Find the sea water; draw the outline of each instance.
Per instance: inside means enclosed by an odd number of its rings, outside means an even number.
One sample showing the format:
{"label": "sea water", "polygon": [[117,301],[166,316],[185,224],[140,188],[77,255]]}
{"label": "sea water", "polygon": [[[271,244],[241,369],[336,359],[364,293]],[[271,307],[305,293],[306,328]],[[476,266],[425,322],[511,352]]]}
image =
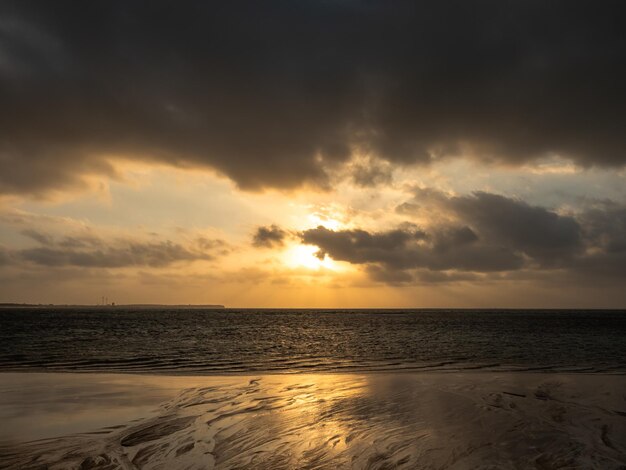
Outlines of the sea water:
{"label": "sea water", "polygon": [[80,308],[69,308],[21,308],[0,310],[0,370],[96,371],[200,374],[262,372],[436,371],[473,370],[626,373],[626,311],[527,310],[336,310],[184,309]]}

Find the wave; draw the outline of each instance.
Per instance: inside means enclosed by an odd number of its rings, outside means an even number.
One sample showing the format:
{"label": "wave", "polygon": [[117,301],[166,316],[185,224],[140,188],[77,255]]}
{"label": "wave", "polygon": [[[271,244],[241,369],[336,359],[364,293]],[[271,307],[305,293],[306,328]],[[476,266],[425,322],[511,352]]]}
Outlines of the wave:
{"label": "wave", "polygon": [[217,311],[173,310],[112,310],[42,309],[31,310],[0,310],[0,370],[134,372],[189,374],[331,372],[351,371],[488,370],[537,370],[571,372],[626,373],[626,314],[621,312],[583,311],[395,311],[338,311],[276,310],[272,311],[222,310]]}

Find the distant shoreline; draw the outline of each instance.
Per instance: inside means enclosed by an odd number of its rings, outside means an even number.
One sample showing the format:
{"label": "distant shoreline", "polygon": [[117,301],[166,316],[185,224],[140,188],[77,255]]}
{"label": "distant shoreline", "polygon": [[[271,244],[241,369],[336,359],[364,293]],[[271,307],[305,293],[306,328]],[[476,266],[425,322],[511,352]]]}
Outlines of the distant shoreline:
{"label": "distant shoreline", "polygon": [[229,307],[219,304],[96,304],[47,304],[11,303],[5,302],[0,304],[0,309],[21,308],[81,308],[102,309],[106,308],[115,309],[131,308],[140,309],[160,309],[164,308],[187,309],[217,309],[267,311],[294,311],[363,312],[377,311],[390,313],[423,312],[514,312],[518,311],[529,312],[613,312],[626,313],[626,307],[617,308],[593,307],[586,308],[580,307],[571,308],[565,307],[533,307],[529,308],[519,307],[364,307],[353,308],[345,307],[326,307],[320,308],[298,307]]}
{"label": "distant shoreline", "polygon": [[73,304],[30,304],[8,303],[0,303],[0,309],[5,308],[90,308],[99,308],[122,309],[126,308],[143,309],[165,308],[188,309],[224,309],[225,305],[213,304],[129,304],[113,304],[101,305],[87,304],[83,305]]}

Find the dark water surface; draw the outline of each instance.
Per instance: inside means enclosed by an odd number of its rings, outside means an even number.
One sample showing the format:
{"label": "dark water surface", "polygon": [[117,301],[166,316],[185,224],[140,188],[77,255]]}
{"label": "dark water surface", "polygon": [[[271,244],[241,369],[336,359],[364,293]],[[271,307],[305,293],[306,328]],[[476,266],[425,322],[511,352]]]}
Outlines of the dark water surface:
{"label": "dark water surface", "polygon": [[223,310],[87,308],[0,309],[0,370],[106,371],[179,373],[190,374],[243,372],[309,372],[391,370],[516,370],[626,373],[626,311],[452,310]]}

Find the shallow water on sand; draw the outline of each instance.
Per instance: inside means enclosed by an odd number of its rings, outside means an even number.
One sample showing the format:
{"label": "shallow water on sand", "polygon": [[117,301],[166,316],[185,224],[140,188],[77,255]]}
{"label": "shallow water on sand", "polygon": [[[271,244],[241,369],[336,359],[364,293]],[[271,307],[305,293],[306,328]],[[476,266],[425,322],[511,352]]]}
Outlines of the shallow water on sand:
{"label": "shallow water on sand", "polygon": [[613,311],[449,310],[229,310],[86,308],[80,309],[41,308],[37,309],[0,309],[0,370],[109,371],[196,374],[270,372],[376,371],[387,370],[539,370],[569,372],[595,372],[626,373],[626,312]]}
{"label": "shallow water on sand", "polygon": [[[95,469],[131,468],[162,469],[246,468],[263,469],[332,469],[339,468],[380,469],[387,468],[454,469],[483,468],[499,469],[552,468],[618,469],[626,466],[626,376],[499,373],[424,373],[420,374],[375,374],[277,375],[213,377],[120,376],[81,375],[83,380],[68,386],[66,393],[87,402],[95,398],[89,394],[106,394],[112,390],[133,397],[137,391],[162,389],[173,396],[145,418],[68,436],[31,442],[15,441],[0,443],[0,468]],[[43,386],[67,381],[58,374],[1,374],[18,386],[23,379]],[[70,418],[76,406],[58,399]],[[22,400],[22,409],[29,410],[27,399]],[[11,425],[11,419],[3,420],[3,425]],[[18,409],[19,397],[12,395]],[[0,402],[7,397],[0,392]]]}

